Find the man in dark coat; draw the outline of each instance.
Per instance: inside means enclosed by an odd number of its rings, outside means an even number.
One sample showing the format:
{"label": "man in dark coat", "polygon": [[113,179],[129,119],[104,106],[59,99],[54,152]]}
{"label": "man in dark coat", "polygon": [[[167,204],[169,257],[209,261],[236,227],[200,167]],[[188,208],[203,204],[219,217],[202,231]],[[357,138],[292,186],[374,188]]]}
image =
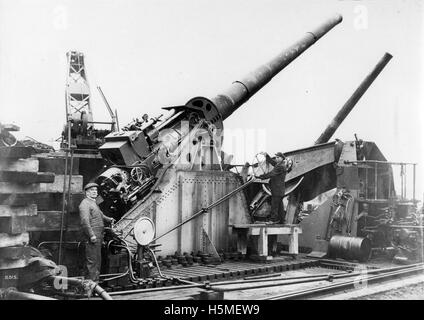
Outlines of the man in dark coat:
{"label": "man in dark coat", "polygon": [[79,210],[82,227],[86,242],[86,265],[88,274],[88,278],[98,283],[100,273],[101,261],[101,249],[103,241],[104,223],[113,223],[114,219],[108,217],[103,214],[96,202],[96,199],[98,195],[98,185],[94,183],[88,183],[84,188],[86,196],[79,205]]}
{"label": "man in dark coat", "polygon": [[264,154],[267,162],[274,166],[274,168],[270,172],[256,177],[259,179],[270,179],[269,184],[271,191],[271,210],[270,221],[273,223],[285,223],[285,213],[283,203],[283,199],[285,192],[285,178],[287,171],[287,167],[285,163],[285,157],[283,153],[277,152],[275,156],[275,160],[270,157],[267,153],[262,152],[261,154]]}

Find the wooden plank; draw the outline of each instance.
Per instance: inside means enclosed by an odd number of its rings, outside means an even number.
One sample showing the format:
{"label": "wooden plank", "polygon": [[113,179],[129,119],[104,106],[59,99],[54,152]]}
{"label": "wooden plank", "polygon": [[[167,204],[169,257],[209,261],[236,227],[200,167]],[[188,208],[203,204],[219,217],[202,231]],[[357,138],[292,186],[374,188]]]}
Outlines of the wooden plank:
{"label": "wooden plank", "polygon": [[[19,206],[27,206],[31,204],[35,204],[39,211],[61,211],[62,209],[63,193],[40,193],[36,194],[30,193],[21,193],[17,194],[0,194],[0,205]],[[85,197],[84,193],[73,193],[70,200],[69,204],[69,208],[70,212],[78,212],[78,207],[81,202]]]}
{"label": "wooden plank", "polygon": [[251,223],[249,224],[232,224],[233,229],[234,228],[241,229],[245,229],[253,227],[264,227],[271,228],[290,227],[299,227],[299,225],[297,224],[276,224],[258,223]]}
{"label": "wooden plank", "polygon": [[0,257],[2,257],[2,259],[10,260],[23,259],[30,258],[31,254],[31,248],[27,246],[15,246],[11,247],[6,247],[0,248]]}
{"label": "wooden plank", "polygon": [[[39,171],[42,172],[52,172],[56,174],[63,175],[65,172],[65,157],[61,158],[45,157],[38,157],[39,165]],[[79,158],[74,156],[73,161],[72,175],[78,175],[79,173]],[[69,173],[70,165],[70,157],[68,160],[68,167],[67,174]]]}
{"label": "wooden plank", "polygon": [[7,159],[12,159],[27,158],[31,157],[31,155],[36,152],[35,151],[32,147],[20,147],[14,146],[16,147],[0,147],[0,158]]}
{"label": "wooden plank", "polygon": [[258,249],[258,254],[261,256],[267,256],[268,254],[268,237],[267,228],[260,228],[259,230]]}
{"label": "wooden plank", "polygon": [[[43,183],[23,185],[15,183],[0,182],[0,193],[10,194],[13,193],[30,193],[53,192],[63,192],[64,190],[63,186],[64,176],[62,175],[56,175],[54,183]],[[72,193],[77,193],[82,192],[83,188],[83,178],[80,174],[72,177],[71,187],[70,189]],[[66,180],[65,192],[67,192],[68,186],[68,176]]]}
{"label": "wooden plank", "polygon": [[48,173],[28,172],[6,171],[0,171],[0,182],[8,182],[28,184],[37,183],[53,183],[55,179],[54,173]]}
{"label": "wooden plank", "polygon": [[5,159],[0,159],[0,170],[8,171],[27,172],[38,172],[39,170],[39,163],[38,159],[34,158],[28,158],[26,159],[19,159],[12,161]]}
{"label": "wooden plank", "polygon": [[18,259],[14,260],[4,259],[0,259],[0,270],[11,269],[27,267],[28,261],[27,259]]}
{"label": "wooden plank", "polygon": [[[59,231],[61,226],[62,211],[39,211],[36,216],[26,217],[26,231]],[[66,229],[68,231],[77,231],[81,229],[80,220],[79,215],[75,214],[70,214],[66,217],[65,213]]]}
{"label": "wooden plank", "polygon": [[[54,183],[40,183],[40,192],[63,192],[63,187],[64,175],[56,175]],[[74,175],[72,176],[70,192],[75,193],[76,193],[84,191],[83,190],[83,176],[81,175]],[[68,188],[68,181],[69,175],[68,177],[67,175],[65,192],[67,192]]]}
{"label": "wooden plank", "polygon": [[19,234],[25,232],[26,232],[25,216],[17,216],[15,217],[0,217],[0,232],[2,233],[15,234]]}
{"label": "wooden plank", "polygon": [[[61,211],[38,211],[38,214],[34,216],[1,217],[0,218],[0,232],[14,234],[33,231],[59,231],[61,227],[61,219],[62,215]],[[75,214],[69,214],[67,217],[65,212],[64,222],[65,221],[64,225],[68,231],[77,231],[81,229],[79,215]]]}
{"label": "wooden plank", "polygon": [[298,254],[298,235],[295,231],[293,234],[289,235],[289,253],[294,254]]}
{"label": "wooden plank", "polygon": [[292,234],[296,229],[296,233],[302,233],[301,228],[297,227],[271,227],[273,228],[267,227],[252,227],[250,228],[249,229],[249,235],[258,236],[256,235],[261,235],[262,229],[266,229],[267,230],[267,234],[271,235],[288,234]]}
{"label": "wooden plank", "polygon": [[33,204],[26,206],[21,206],[15,207],[17,206],[0,205],[0,217],[24,216],[32,216],[37,214],[37,205]]}
{"label": "wooden plank", "polygon": [[6,270],[0,270],[0,288],[18,287],[20,269],[8,269]]}
{"label": "wooden plank", "polygon": [[0,233],[0,248],[11,246],[25,245],[29,243],[29,233],[24,233],[13,235],[5,233]]}
{"label": "wooden plank", "polygon": [[[202,292],[204,292],[207,290],[200,288],[184,288],[178,289],[168,290],[160,292],[152,292],[140,293],[128,294],[120,296],[119,295],[113,296],[114,301],[115,300],[166,300],[178,298],[182,298],[188,296],[192,296],[194,297]],[[98,298],[91,298],[92,300]]]}

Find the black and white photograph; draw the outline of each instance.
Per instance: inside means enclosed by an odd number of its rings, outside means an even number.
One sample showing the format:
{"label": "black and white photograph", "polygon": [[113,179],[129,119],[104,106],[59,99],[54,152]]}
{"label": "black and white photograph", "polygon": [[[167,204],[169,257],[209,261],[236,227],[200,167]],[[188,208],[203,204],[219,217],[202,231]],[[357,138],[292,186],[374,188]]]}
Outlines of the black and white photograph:
{"label": "black and white photograph", "polygon": [[241,318],[266,319],[284,305],[276,300],[424,300],[424,1],[418,0],[85,0],[0,0],[0,300],[120,300],[145,301],[157,319]]}

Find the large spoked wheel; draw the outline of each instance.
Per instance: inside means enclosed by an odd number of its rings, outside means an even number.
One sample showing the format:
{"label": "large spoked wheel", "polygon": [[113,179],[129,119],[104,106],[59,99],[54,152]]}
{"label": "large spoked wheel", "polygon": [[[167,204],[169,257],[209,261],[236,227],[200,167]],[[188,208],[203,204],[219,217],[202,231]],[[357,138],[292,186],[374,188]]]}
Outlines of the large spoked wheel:
{"label": "large spoked wheel", "polygon": [[267,163],[266,158],[263,154],[259,153],[257,154],[256,154],[252,163],[257,163],[257,166],[252,166],[253,173],[255,176],[259,176],[269,172],[271,169],[270,165],[271,164]]}
{"label": "large spoked wheel", "polygon": [[[263,174],[267,173],[271,170],[271,166],[270,165],[266,160],[266,159],[265,155],[259,153],[255,155],[253,163],[257,162],[257,166],[253,166],[253,172],[255,176],[259,176]],[[266,184],[262,184],[262,188],[268,195],[272,195],[269,186]]]}

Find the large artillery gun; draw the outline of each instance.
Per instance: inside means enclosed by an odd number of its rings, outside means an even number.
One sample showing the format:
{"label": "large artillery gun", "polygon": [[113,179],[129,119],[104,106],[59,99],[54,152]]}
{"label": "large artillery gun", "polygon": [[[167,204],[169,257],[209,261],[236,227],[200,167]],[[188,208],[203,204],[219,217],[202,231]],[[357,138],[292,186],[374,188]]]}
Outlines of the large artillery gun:
{"label": "large artillery gun", "polygon": [[[336,179],[333,173],[334,166],[339,160],[344,143],[340,140],[329,142],[332,136],[381,72],[393,56],[386,52],[369,74],[364,79],[319,137],[315,142],[313,146],[296,150],[285,152],[286,156],[290,158],[293,168],[292,172],[288,173],[285,179],[287,186],[285,194],[281,196],[287,196],[288,201],[287,206],[287,223],[297,223],[296,219],[304,201],[308,201],[323,193],[336,187]],[[264,185],[255,195],[250,204],[251,213],[255,215],[266,202],[270,195],[269,189]],[[270,167],[260,162],[253,167],[258,167],[263,170],[269,171]]]}
{"label": "large artillery gun", "polygon": [[[81,238],[71,232],[80,229],[76,206],[82,198],[82,182],[96,181],[100,186],[102,198],[100,205],[106,214],[117,219],[116,225],[107,231],[103,255],[103,272],[110,275],[102,282],[112,290],[114,281],[119,281],[121,286],[144,287],[152,275],[153,263],[157,269],[160,280],[169,281],[160,271],[159,266],[170,266],[176,262],[184,266],[194,261],[206,264],[222,260],[223,256],[239,258],[247,249],[239,245],[238,232],[252,227],[252,203],[257,200],[256,209],[266,202],[266,195],[262,193],[264,183],[253,179],[244,182],[238,174],[225,169],[231,168],[229,157],[221,149],[223,134],[223,122],[289,64],[341,21],[341,16],[337,15],[324,23],[271,60],[240,80],[236,81],[226,90],[212,98],[193,97],[185,105],[166,107],[163,115],[151,118],[147,115],[106,136],[105,142],[99,149],[100,155],[80,155],[78,171],[71,168],[68,190],[79,191],[68,198],[68,207],[73,206],[72,214],[52,210],[50,206],[30,217],[27,229],[22,231],[23,241],[50,252],[54,261],[60,261],[63,246],[63,264],[69,267],[69,275],[81,275],[70,266],[81,260]],[[357,239],[356,218],[363,203],[375,197],[374,206],[386,204],[382,198],[389,199],[393,189],[392,175],[388,174],[387,161],[374,143],[357,140],[351,142],[329,141],[333,133],[391,58],[387,53],[349,100],[329,127],[313,146],[284,153],[293,161],[292,171],[286,176],[289,226],[280,227],[292,230],[304,230],[299,239],[301,248],[314,249],[320,238],[327,243],[322,256],[328,253],[328,244],[335,234]],[[332,189],[337,197],[327,202],[300,219],[302,204]],[[32,265],[25,262],[5,271],[24,268],[24,284],[30,286],[40,279],[28,270]],[[57,241],[59,231],[65,231],[64,241]],[[65,205],[65,196],[62,201],[54,201],[56,206]],[[62,193],[67,192],[64,175]],[[359,254],[348,256],[357,259],[363,253],[359,250]],[[156,260],[155,250],[163,259]],[[43,237],[50,232],[54,239]],[[375,172],[376,180],[369,178]],[[56,196],[58,183],[53,190]],[[369,192],[362,191],[364,184]],[[6,193],[3,198],[12,198]],[[40,157],[40,163],[47,162]],[[340,243],[347,240],[338,238]],[[265,231],[267,226],[259,226]],[[95,173],[101,167],[100,174]]]}
{"label": "large artillery gun", "polygon": [[[300,225],[302,233],[299,237],[299,246],[307,252],[311,252],[310,257],[324,257],[331,254],[355,260],[367,260],[370,256],[373,236],[363,232],[363,226],[358,226],[362,208],[368,204],[376,211],[376,203],[387,204],[394,199],[394,180],[391,165],[373,142],[363,141],[357,138],[353,141],[329,140],[363,95],[386,66],[393,56],[386,52],[369,74],[365,78],[315,142],[313,146],[284,153],[293,161],[293,170],[286,175],[286,216],[287,223]],[[265,184],[255,195],[250,204],[250,208],[253,215],[265,207],[265,212],[270,210],[266,206],[270,193]],[[326,194],[327,199],[313,209],[304,209],[304,204]]]}
{"label": "large artillery gun", "polygon": [[[6,285],[31,287],[35,282],[41,283],[34,266],[39,260],[28,257],[28,243],[60,265],[65,265],[69,276],[82,275],[83,245],[77,207],[83,196],[83,185],[91,181],[99,182],[103,202],[99,204],[106,214],[114,217],[118,220],[113,230],[108,230],[107,235],[119,243],[107,241],[103,257],[104,264],[102,273],[115,273],[134,266],[138,276],[142,276],[146,260],[139,251],[140,247],[160,249],[162,255],[204,252],[218,256],[218,252],[236,250],[230,230],[233,223],[251,223],[246,197],[242,191],[246,186],[236,174],[224,169],[229,162],[226,155],[221,150],[223,122],[283,69],[334,27],[342,21],[342,17],[337,15],[329,19],[271,60],[243,78],[234,82],[228,89],[212,98],[194,97],[183,105],[164,108],[166,114],[153,118],[146,116],[104,137],[105,143],[98,149],[100,154],[94,152],[78,153],[70,148],[77,134],[84,134],[84,130],[72,133],[72,127],[82,122],[83,129],[94,122],[75,112],[76,117],[71,120],[67,109],[67,149],[56,152],[34,156],[22,153],[2,163],[2,170],[15,170],[13,177],[18,176],[22,180],[2,182],[0,191],[3,213],[2,234],[7,238],[0,243],[14,254],[12,263],[0,260],[1,275],[14,280]],[[139,237],[140,222],[151,221],[156,230],[156,237],[146,242]],[[72,88],[67,86],[67,102],[77,98],[85,106],[89,93],[86,89],[84,96],[74,96]],[[209,259],[207,254],[201,258],[204,263]],[[130,270],[130,281],[136,275]],[[141,229],[141,234],[148,232]]]}
{"label": "large artillery gun", "polygon": [[336,15],[308,33],[294,44],[280,53],[275,57],[240,80],[234,81],[230,87],[221,93],[210,99],[203,97],[195,97],[191,99],[184,105],[164,108],[167,113],[151,119],[145,114],[141,120],[137,119],[123,128],[120,132],[111,133],[105,137],[106,143],[101,146],[99,150],[103,158],[108,160],[111,166],[97,178],[104,201],[102,208],[112,216],[118,219],[140,201],[146,201],[164,169],[173,168],[196,170],[220,170],[228,164],[228,157],[221,149],[223,134],[223,121],[227,118],[264,86],[277,74],[342,20],[341,15]]}
{"label": "large artillery gun", "polygon": [[[417,201],[415,195],[416,163],[394,162],[388,161],[375,143],[358,139],[356,135],[354,141],[329,141],[337,129],[392,58],[389,53],[385,53],[373,69],[365,78],[315,142],[314,146],[308,148],[286,152],[287,156],[292,158],[295,172],[287,174],[286,181],[289,185],[296,182],[296,188],[289,189],[290,193],[287,197],[287,222],[297,224],[303,231],[299,238],[299,246],[306,252],[310,252],[309,256],[317,258],[327,257],[364,261],[377,254],[382,253],[388,258],[393,258],[400,262],[423,261],[423,218],[417,211]],[[401,193],[396,193],[393,170],[396,166],[400,167]],[[412,177],[412,198],[407,198],[406,184],[408,166]],[[258,196],[267,197],[266,192],[260,191],[250,206],[265,202]],[[316,198],[321,198],[316,206]],[[305,202],[309,208],[304,207]]]}

